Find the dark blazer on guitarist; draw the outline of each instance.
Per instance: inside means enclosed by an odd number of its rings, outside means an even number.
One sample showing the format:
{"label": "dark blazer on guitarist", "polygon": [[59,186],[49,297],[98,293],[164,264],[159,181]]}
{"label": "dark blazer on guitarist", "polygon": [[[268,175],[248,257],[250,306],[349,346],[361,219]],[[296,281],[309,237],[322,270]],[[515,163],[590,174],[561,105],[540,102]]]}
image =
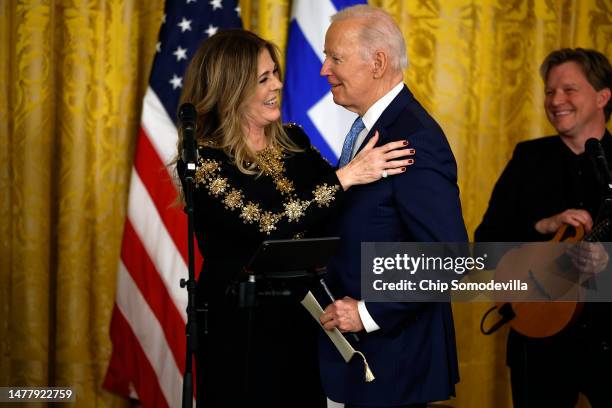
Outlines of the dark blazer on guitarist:
{"label": "dark blazer on guitarist", "polygon": [[[600,190],[594,168],[587,154],[576,155],[564,144],[558,135],[518,143],[513,155],[496,184],[488,208],[480,225],[475,231],[475,241],[488,242],[517,242],[550,240],[552,236],[538,234],[534,227],[536,222],[571,208],[588,210],[595,223],[601,201]],[[609,322],[612,317],[610,305],[605,304],[593,305],[587,304],[576,325],[588,326],[596,337],[606,337],[611,331]],[[511,331],[508,346],[507,360],[510,366],[523,363],[522,343],[527,342],[547,348],[549,344],[549,339],[528,339]],[[612,137],[607,130],[601,142],[608,162],[612,163]],[[567,336],[572,327],[556,336]]]}

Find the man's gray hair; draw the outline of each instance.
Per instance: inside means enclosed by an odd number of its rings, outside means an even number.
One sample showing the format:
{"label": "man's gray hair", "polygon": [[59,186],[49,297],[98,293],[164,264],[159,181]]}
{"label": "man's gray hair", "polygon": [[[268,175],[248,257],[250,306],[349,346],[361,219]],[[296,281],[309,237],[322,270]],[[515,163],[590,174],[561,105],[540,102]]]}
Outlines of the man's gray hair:
{"label": "man's gray hair", "polygon": [[391,16],[385,11],[379,8],[367,5],[357,5],[343,9],[331,18],[332,23],[344,20],[353,19],[363,19],[365,21],[361,28],[359,33],[361,53],[364,59],[369,59],[378,50],[383,50],[388,53],[390,60],[390,66],[397,71],[401,71],[408,67],[408,61],[406,53],[406,47],[403,35],[401,31]]}

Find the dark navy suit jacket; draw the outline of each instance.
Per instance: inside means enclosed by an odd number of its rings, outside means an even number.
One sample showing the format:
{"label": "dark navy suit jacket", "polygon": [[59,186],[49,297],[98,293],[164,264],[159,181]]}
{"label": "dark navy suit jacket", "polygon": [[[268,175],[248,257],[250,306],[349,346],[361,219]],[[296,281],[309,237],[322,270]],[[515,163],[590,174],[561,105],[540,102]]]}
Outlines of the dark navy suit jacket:
{"label": "dark navy suit jacket", "polygon": [[[456,163],[448,142],[440,127],[414,98],[405,85],[402,90],[386,109],[362,143],[362,148],[377,129],[380,134],[378,146],[395,140],[408,139],[411,147],[416,149],[415,164],[407,168],[406,172],[366,185],[356,186],[348,190],[334,226],[334,232],[341,237],[340,249],[328,268],[328,283],[339,299],[344,296],[361,299],[360,266],[361,242],[460,242],[467,241],[459,197]],[[459,380],[452,312],[449,303],[366,303],[367,310],[381,329],[370,333],[361,332],[357,348],[364,353],[376,378],[373,382],[365,383],[362,359],[355,357],[347,364],[323,333],[320,340],[320,363],[322,382],[328,397],[335,401],[368,406],[398,406],[446,399],[454,393],[454,386]]]}

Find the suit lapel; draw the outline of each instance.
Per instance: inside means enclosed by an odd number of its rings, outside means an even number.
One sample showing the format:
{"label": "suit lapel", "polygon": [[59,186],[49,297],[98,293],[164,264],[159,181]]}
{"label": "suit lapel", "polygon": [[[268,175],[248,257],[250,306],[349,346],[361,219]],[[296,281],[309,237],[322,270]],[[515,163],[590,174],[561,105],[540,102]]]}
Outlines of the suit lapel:
{"label": "suit lapel", "polygon": [[359,147],[355,155],[358,154],[373,136],[377,129],[380,135],[378,144],[381,145],[381,141],[387,137],[386,128],[396,120],[402,109],[414,99],[414,97],[405,84],[403,88],[400,92],[383,112]]}

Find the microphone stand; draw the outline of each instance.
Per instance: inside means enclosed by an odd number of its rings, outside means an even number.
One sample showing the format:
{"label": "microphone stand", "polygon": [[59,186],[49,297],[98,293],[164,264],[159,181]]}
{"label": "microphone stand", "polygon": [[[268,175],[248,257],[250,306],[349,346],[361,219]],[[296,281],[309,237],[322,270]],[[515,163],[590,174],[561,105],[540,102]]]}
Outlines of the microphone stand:
{"label": "microphone stand", "polygon": [[193,215],[194,211],[193,204],[193,175],[185,177],[185,197],[186,203],[185,210],[188,220],[188,280],[182,279],[180,281],[181,289],[186,287],[188,296],[187,311],[186,336],[186,352],[185,369],[183,381],[183,391],[182,408],[191,408],[193,405],[193,377],[192,360],[196,357],[197,349],[197,335],[196,300],[196,287],[194,261],[194,224]]}
{"label": "microphone stand", "polygon": [[181,278],[179,287],[187,289],[188,299],[187,307],[186,340],[186,356],[183,383],[182,408],[189,408],[193,406],[194,393],[193,388],[193,372],[192,363],[197,353],[197,338],[196,293],[194,239],[194,213],[193,192],[197,158],[197,151],[194,136],[196,111],[191,104],[185,104],[180,108],[179,117],[182,123],[183,135],[183,160],[186,166],[184,189],[186,205],[184,210],[187,214],[188,228],[188,280]]}

